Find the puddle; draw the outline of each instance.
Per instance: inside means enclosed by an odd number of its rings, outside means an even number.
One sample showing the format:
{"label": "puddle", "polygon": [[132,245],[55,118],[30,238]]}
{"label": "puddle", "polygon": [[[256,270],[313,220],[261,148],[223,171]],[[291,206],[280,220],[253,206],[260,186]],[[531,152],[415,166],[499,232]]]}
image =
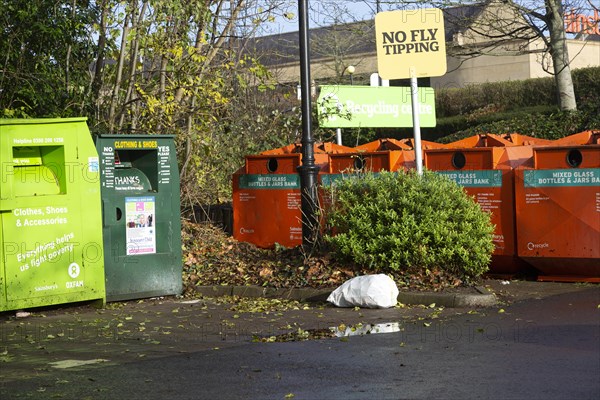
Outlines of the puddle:
{"label": "puddle", "polygon": [[102,359],[93,359],[89,360],[65,360],[48,363],[54,368],[61,369],[65,369],[78,367],[96,364],[108,362],[110,360]]}
{"label": "puddle", "polygon": [[195,300],[182,301],[179,303],[184,304],[197,304],[201,302],[201,300],[197,299]]}
{"label": "puddle", "polygon": [[371,334],[392,333],[401,331],[400,323],[396,322],[390,323],[366,324],[360,324],[349,326],[341,325],[337,327],[330,328],[333,333],[335,337],[359,336]]}
{"label": "puddle", "polygon": [[352,336],[360,336],[374,334],[392,333],[401,331],[400,323],[394,322],[392,323],[366,324],[359,323],[355,325],[349,326],[342,324],[336,327],[321,329],[312,329],[304,330],[300,328],[296,331],[278,335],[266,336],[253,335],[252,341],[265,343],[276,342],[288,342],[297,341],[316,340],[330,338],[342,338]]}

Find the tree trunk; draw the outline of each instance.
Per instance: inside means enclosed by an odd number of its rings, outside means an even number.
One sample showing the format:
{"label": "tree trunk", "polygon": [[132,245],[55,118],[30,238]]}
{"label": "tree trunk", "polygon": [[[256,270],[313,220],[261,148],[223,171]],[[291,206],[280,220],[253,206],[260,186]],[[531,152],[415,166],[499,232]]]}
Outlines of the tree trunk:
{"label": "tree trunk", "polygon": [[550,33],[550,53],[552,58],[560,110],[576,110],[577,106],[575,96],[570,67],[570,62],[567,47],[566,36],[564,26],[564,14],[561,0],[545,0],[546,4],[548,20],[548,26]]}
{"label": "tree trunk", "polygon": [[98,112],[100,108],[100,94],[103,83],[102,77],[106,45],[107,37],[106,37],[108,9],[108,2],[104,0],[101,4],[101,14],[99,27],[98,50],[92,83],[90,88],[92,100],[91,103],[95,105],[96,119],[99,118]]}
{"label": "tree trunk", "polygon": [[132,28],[135,32],[135,36],[133,40],[131,54],[129,70],[129,77],[128,86],[123,108],[120,113],[118,129],[122,131],[125,120],[126,109],[129,105],[130,101],[132,101],[133,96],[137,70],[136,69],[138,62],[139,50],[139,46],[141,35],[142,23],[144,19],[148,4],[148,1],[144,1],[140,11],[139,16],[136,16],[135,11],[137,8],[137,3],[134,3],[134,10],[132,20]]}
{"label": "tree trunk", "polygon": [[[70,62],[72,50],[72,44],[68,44],[65,65],[65,92],[68,96],[70,93]],[[77,1],[73,0],[71,6],[72,7],[71,14],[71,19],[74,20],[77,5]]]}
{"label": "tree trunk", "polygon": [[123,27],[119,58],[116,71],[116,75],[114,87],[110,104],[109,117],[109,133],[113,133],[114,128],[115,124],[115,112],[119,96],[120,89],[122,78],[123,71],[127,49],[127,43],[130,26],[129,28],[129,11],[127,11],[124,22]]}

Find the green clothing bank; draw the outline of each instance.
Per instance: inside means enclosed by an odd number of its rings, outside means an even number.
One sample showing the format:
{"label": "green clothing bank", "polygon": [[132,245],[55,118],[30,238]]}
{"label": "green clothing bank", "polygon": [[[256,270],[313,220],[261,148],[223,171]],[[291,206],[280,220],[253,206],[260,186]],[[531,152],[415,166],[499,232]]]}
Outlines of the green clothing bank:
{"label": "green clothing bank", "polygon": [[0,120],[0,311],[93,300],[105,304],[105,282],[103,248],[99,160],[85,118],[61,119]]}
{"label": "green clothing bank", "polygon": [[100,162],[106,283],[107,301],[114,301],[180,294],[182,289],[182,263],[179,175],[173,135],[98,135],[95,140]]}
{"label": "green clothing bank", "polygon": [[181,227],[180,223],[179,180],[174,138],[166,135],[100,135],[93,140],[84,118],[0,120],[0,312],[74,302],[95,301],[102,305],[110,301],[179,294],[182,286]]}

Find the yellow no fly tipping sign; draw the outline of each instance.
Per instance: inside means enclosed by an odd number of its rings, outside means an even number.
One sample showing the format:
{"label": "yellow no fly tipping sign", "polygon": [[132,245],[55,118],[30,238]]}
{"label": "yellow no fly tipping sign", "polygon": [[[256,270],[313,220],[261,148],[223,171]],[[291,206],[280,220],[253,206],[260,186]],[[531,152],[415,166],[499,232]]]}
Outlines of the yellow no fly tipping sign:
{"label": "yellow no fly tipping sign", "polygon": [[376,40],[379,75],[384,79],[402,79],[411,77],[413,70],[415,77],[428,77],[445,75],[447,67],[444,24],[443,15],[440,9],[429,8],[425,9],[383,12],[377,14],[375,19],[376,27]]}

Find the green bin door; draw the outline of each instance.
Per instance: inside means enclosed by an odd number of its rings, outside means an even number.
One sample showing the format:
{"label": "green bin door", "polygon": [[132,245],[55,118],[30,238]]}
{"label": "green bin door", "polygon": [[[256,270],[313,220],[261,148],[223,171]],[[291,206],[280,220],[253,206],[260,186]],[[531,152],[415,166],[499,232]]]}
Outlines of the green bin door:
{"label": "green bin door", "polygon": [[[4,236],[5,262],[6,300],[23,300],[47,296],[49,292],[54,296],[84,291],[85,271],[83,267],[83,245],[76,240],[81,237],[80,225],[69,221],[74,217],[71,210],[77,209],[66,198],[51,200],[52,206],[21,206],[3,214],[2,227]],[[26,198],[60,194],[60,186],[53,171],[46,166],[15,162],[12,184],[16,198]]]}
{"label": "green bin door", "polygon": [[108,301],[114,301],[177,294],[181,293],[182,282],[181,232],[179,202],[179,185],[174,137],[163,135],[101,135],[96,138],[96,145],[100,156],[102,197],[104,216],[103,224],[105,256],[106,290]]}

